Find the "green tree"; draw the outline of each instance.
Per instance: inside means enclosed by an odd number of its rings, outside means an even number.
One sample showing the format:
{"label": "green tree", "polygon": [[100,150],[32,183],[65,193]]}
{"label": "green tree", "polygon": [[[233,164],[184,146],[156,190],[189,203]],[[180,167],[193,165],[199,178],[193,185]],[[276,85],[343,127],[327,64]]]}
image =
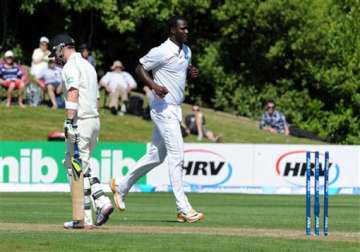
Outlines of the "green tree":
{"label": "green tree", "polygon": [[[4,22],[2,34],[9,33],[1,38],[4,48],[20,43],[25,59],[31,53],[29,39],[33,41],[40,35],[38,30],[47,31],[50,35],[65,30],[73,34],[77,41],[89,41],[103,56],[103,68],[107,68],[114,59],[119,57],[127,64],[129,72],[136,66],[138,58],[152,47],[160,43],[167,35],[167,19],[174,14],[184,15],[189,21],[191,29],[191,47],[194,53],[193,64],[199,66],[202,74],[198,81],[188,82],[187,101],[258,119],[262,112],[264,102],[268,99],[275,100],[290,122],[304,129],[309,130],[337,143],[360,143],[360,71],[359,67],[360,49],[360,2],[356,0],[240,0],[126,0],[122,1],[110,0],[25,0],[19,1],[2,0],[2,16],[5,21],[15,14],[18,18],[10,22]],[[34,22],[33,26],[22,29],[21,23]],[[56,16],[47,14],[49,9],[56,10]],[[45,18],[49,21],[45,22],[39,17]]]}

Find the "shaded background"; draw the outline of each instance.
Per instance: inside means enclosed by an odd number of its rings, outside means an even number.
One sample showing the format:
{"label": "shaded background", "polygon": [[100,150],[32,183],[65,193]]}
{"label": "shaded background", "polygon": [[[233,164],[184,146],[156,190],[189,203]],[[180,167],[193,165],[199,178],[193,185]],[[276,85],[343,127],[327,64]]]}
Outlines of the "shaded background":
{"label": "shaded background", "polygon": [[68,31],[79,44],[86,43],[92,48],[97,61],[97,68],[99,75],[107,71],[113,60],[121,59],[129,73],[133,73],[139,57],[166,39],[168,18],[175,14],[182,14],[188,19],[191,32],[190,44],[193,51],[193,64],[198,66],[202,73],[199,79],[188,84],[186,101],[228,112],[257,119],[263,111],[264,102],[268,99],[273,99],[292,124],[320,135],[335,143],[360,144],[360,71],[359,67],[360,51],[360,2],[355,0],[219,0],[138,0],[128,1],[101,0],[97,1],[85,0],[50,0],[1,0],[0,5],[0,37],[1,53],[8,49],[13,49],[21,62],[30,65],[32,50],[37,47],[39,38],[44,35],[50,37],[62,31]]}

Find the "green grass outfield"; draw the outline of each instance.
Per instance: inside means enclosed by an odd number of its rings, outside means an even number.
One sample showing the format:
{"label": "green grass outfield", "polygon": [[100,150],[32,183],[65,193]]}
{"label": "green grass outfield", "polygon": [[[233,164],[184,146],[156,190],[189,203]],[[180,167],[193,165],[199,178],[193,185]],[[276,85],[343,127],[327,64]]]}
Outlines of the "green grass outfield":
{"label": "green grass outfield", "polygon": [[168,193],[131,193],[127,199],[127,210],[122,213],[118,211],[114,212],[107,224],[97,229],[88,231],[71,231],[62,229],[62,223],[71,216],[70,193],[0,193],[0,251],[135,251],[317,251],[360,251],[360,196],[330,196],[329,221],[330,233],[328,237],[308,237],[304,236],[305,212],[305,196],[275,196],[231,194],[189,194],[190,200],[195,207],[205,213],[207,220],[194,224],[176,223],[173,196]]}
{"label": "green grass outfield", "polygon": [[[15,105],[10,108],[6,108],[2,103],[0,107],[1,120],[0,125],[3,130],[0,131],[0,140],[9,140],[30,141],[47,140],[47,134],[52,131],[62,131],[65,114],[64,110],[51,110],[45,106],[33,107],[29,107],[22,109]],[[225,143],[276,143],[299,144],[323,144],[323,143],[306,139],[284,136],[263,131],[258,129],[258,122],[250,119],[208,109],[203,109],[205,115],[208,128],[223,136]],[[151,138],[153,126],[152,122],[146,121],[139,117],[128,115],[122,117],[111,115],[108,110],[101,109],[100,114],[101,124],[100,141],[113,142],[150,142]],[[191,106],[185,104],[183,107],[184,115],[190,113]],[[195,136],[190,136],[184,139],[187,142],[197,142]]]}

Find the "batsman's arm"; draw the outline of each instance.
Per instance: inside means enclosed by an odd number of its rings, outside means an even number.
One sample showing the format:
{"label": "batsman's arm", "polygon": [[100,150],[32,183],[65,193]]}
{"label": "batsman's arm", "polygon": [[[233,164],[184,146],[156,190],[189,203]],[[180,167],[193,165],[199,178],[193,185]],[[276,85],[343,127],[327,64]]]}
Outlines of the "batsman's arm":
{"label": "batsman's arm", "polygon": [[72,87],[68,90],[67,94],[66,109],[66,118],[69,119],[73,119],[76,117],[78,108],[79,92],[79,90],[73,87]]}
{"label": "batsman's arm", "polygon": [[66,118],[64,124],[64,130],[65,136],[70,143],[77,143],[79,139],[79,135],[76,122],[76,118],[79,105],[78,104],[79,97],[79,93],[78,89],[72,87],[68,90],[67,94],[67,98],[65,106],[66,110]]}
{"label": "batsman's arm", "polygon": [[163,98],[168,92],[167,88],[159,85],[154,82],[150,75],[148,71],[145,70],[142,64],[138,64],[137,68],[136,69],[136,73],[139,79],[147,86],[151,89],[161,98]]}
{"label": "batsman's arm", "polygon": [[99,111],[100,107],[100,90],[98,86],[97,88],[97,108]]}

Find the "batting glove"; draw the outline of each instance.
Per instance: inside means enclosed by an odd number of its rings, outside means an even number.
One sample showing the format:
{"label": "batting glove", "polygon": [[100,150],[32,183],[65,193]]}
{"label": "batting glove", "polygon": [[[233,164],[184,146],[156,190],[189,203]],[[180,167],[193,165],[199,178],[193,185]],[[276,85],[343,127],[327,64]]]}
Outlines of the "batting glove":
{"label": "batting glove", "polygon": [[71,143],[77,143],[79,139],[78,127],[77,126],[73,119],[66,119],[64,123],[64,131],[66,139]]}
{"label": "batting glove", "polygon": [[72,176],[71,160],[71,157],[70,152],[66,152],[65,154],[65,158],[62,162],[65,169],[68,175],[68,176]]}

